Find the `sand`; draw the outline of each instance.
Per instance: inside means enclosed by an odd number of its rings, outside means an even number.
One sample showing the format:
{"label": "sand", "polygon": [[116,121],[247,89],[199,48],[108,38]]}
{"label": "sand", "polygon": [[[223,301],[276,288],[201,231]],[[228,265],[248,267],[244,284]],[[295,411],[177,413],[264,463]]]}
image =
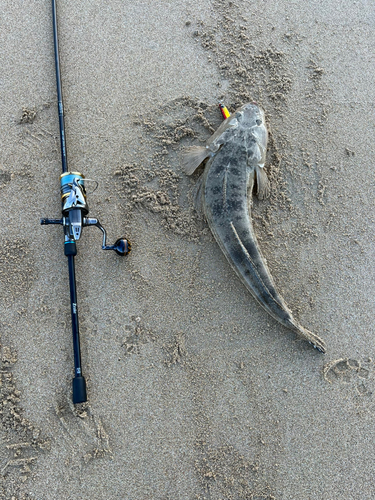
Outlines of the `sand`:
{"label": "sand", "polygon": [[[375,498],[374,473],[375,357],[374,330],[374,123],[374,5],[370,2],[319,1],[155,1],[58,2],[61,61],[69,167],[99,182],[99,188],[89,196],[90,215],[101,219],[111,242],[124,234],[132,241],[132,254],[124,258],[101,250],[101,233],[95,228],[84,229],[76,260],[83,368],[88,386],[89,402],[75,407],[71,404],[72,353],[67,269],[61,226],[39,226],[40,217],[59,217],[60,152],[50,2],[3,1],[0,35],[0,191],[1,234],[0,255],[1,358],[0,497],[9,500],[147,500],[288,500],[361,500]],[[194,187],[199,173],[188,179],[181,169],[181,155],[185,147],[205,141],[221,122],[218,100],[223,100],[230,110],[252,99],[263,105],[271,133],[266,168],[271,181],[271,197],[261,202],[254,197],[253,220],[259,243],[278,288],[299,322],[325,339],[328,354],[321,355],[269,317],[238,280],[214,240],[202,215],[193,210]]]}

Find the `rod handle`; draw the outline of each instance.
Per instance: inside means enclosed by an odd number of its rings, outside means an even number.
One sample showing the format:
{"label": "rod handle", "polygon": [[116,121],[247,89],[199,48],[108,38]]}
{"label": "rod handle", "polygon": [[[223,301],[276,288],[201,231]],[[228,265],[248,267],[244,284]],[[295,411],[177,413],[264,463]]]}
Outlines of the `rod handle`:
{"label": "rod handle", "polygon": [[72,383],[73,395],[73,403],[76,404],[86,402],[87,400],[86,382],[84,377],[82,376],[78,376],[74,378],[73,379]]}

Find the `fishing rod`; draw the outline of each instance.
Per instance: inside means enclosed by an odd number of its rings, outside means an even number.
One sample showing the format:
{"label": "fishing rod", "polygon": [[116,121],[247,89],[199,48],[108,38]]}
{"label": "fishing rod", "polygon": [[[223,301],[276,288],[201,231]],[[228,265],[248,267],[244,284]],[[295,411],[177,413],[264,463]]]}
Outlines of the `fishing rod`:
{"label": "fishing rod", "polygon": [[130,242],[125,238],[119,238],[114,245],[107,245],[106,236],[106,231],[97,218],[88,218],[89,209],[87,202],[87,196],[85,183],[89,181],[83,174],[69,170],[67,157],[63,101],[60,68],[57,21],[56,6],[56,0],[52,0],[52,13],[54,48],[59,122],[62,171],[60,178],[60,185],[62,205],[62,219],[41,218],[41,225],[62,225],[64,232],[64,253],[68,260],[73,343],[74,363],[74,375],[72,386],[74,404],[81,403],[87,401],[86,381],[82,373],[79,329],[76,284],[75,267],[74,258],[77,254],[76,242],[80,239],[83,226],[97,226],[103,233],[102,250],[113,250],[120,256],[127,255],[130,251]]}

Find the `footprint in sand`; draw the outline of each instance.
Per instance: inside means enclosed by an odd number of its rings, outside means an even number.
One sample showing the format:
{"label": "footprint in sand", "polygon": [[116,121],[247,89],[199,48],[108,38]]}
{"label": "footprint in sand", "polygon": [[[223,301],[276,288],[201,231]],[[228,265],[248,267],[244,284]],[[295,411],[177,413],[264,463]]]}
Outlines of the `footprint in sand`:
{"label": "footprint in sand", "polygon": [[373,392],[373,377],[374,371],[372,358],[369,358],[363,362],[349,358],[341,358],[328,363],[324,366],[323,373],[324,379],[331,384],[336,383],[355,386],[357,393],[362,396],[372,396]]}
{"label": "footprint in sand", "polygon": [[141,346],[150,342],[154,342],[156,339],[156,335],[146,327],[144,325],[140,317],[133,316],[131,317],[132,323],[125,326],[126,337],[123,339],[122,346],[125,350],[125,355],[139,354]]}
{"label": "footprint in sand", "polygon": [[71,459],[77,458],[81,462],[81,458],[86,463],[95,458],[101,458],[107,456],[112,456],[112,452],[109,441],[109,436],[105,430],[101,419],[92,415],[89,406],[85,403],[76,408],[72,403],[68,402],[69,403],[60,405],[55,408],[55,412],[63,429],[65,440],[71,449]]}
{"label": "footprint in sand", "polygon": [[6,346],[0,345],[0,440],[2,444],[0,448],[0,498],[18,498],[19,492],[22,485],[31,475],[33,467],[38,459],[39,455],[50,448],[50,441],[42,437],[42,432],[23,416],[23,410],[20,404],[21,394],[17,389],[12,371],[14,365],[17,361],[16,352]]}

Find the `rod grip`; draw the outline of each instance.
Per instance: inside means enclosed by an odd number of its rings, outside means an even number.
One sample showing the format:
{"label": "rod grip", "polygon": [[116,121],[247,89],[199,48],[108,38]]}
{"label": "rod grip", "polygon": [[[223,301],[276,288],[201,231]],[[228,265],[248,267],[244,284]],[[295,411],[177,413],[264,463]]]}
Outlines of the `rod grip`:
{"label": "rod grip", "polygon": [[73,403],[76,404],[86,402],[87,400],[86,382],[84,377],[82,376],[78,376],[74,378],[73,379],[72,383],[73,395]]}

